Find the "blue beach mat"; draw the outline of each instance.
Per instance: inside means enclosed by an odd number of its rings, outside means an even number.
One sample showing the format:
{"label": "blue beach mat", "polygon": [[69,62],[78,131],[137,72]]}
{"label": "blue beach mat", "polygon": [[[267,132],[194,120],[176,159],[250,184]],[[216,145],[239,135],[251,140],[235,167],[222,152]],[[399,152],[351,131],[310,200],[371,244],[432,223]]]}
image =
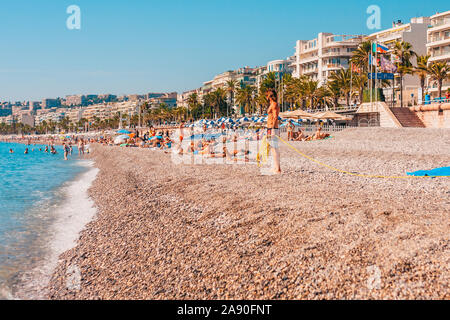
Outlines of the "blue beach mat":
{"label": "blue beach mat", "polygon": [[407,175],[412,176],[426,176],[437,177],[450,176],[450,167],[441,167],[443,168],[438,168],[430,170],[424,170],[418,171],[411,173],[407,173]]}

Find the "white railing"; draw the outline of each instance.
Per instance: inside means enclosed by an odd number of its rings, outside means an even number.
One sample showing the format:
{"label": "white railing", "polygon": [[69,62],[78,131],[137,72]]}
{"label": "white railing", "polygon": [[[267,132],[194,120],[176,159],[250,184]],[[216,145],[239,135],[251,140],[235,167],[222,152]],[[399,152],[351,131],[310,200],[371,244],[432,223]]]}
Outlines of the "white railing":
{"label": "white railing", "polygon": [[[324,125],[320,126],[324,132],[339,132],[352,128],[357,128],[357,126],[343,125]],[[319,126],[317,125],[306,125],[299,127],[304,132],[315,132]],[[283,133],[287,133],[287,127],[282,127],[284,128],[280,128],[280,132]]]}
{"label": "white railing", "polygon": [[328,111],[339,112],[339,111],[343,112],[354,111],[358,110],[359,106],[355,106],[357,105],[353,106],[337,107],[330,107],[318,109],[309,109],[305,110],[306,112],[311,113],[323,112]]}

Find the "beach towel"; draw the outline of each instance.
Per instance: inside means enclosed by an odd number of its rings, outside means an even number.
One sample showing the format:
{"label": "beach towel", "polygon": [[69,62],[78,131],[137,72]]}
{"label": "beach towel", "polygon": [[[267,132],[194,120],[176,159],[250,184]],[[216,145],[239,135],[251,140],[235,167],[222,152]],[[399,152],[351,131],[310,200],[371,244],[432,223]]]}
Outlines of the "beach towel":
{"label": "beach towel", "polygon": [[407,175],[412,176],[426,176],[437,177],[450,176],[450,167],[441,167],[443,168],[438,168],[430,170],[423,170],[410,173],[407,173]]}

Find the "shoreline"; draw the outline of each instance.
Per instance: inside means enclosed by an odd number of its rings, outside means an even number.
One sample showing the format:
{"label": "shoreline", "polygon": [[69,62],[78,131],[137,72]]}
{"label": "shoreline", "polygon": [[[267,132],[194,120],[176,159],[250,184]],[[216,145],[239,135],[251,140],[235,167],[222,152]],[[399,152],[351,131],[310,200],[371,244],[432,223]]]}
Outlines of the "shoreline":
{"label": "shoreline", "polygon": [[93,201],[88,196],[88,190],[92,184],[98,172],[92,160],[88,159],[81,159],[78,165],[86,168],[72,179],[65,182],[56,192],[60,194],[60,198],[55,198],[49,218],[53,220],[46,228],[46,235],[41,235],[41,239],[44,252],[44,256],[28,268],[23,270],[20,274],[18,281],[14,286],[14,293],[8,298],[15,299],[44,299],[46,295],[46,288],[55,269],[59,262],[59,256],[64,252],[76,246],[79,234],[95,216],[96,212]]}
{"label": "shoreline", "polygon": [[[283,148],[282,168],[284,173],[281,177],[261,176],[255,165],[176,165],[171,162],[170,155],[134,148],[112,148],[95,145],[92,154],[99,172],[88,193],[98,209],[96,219],[88,223],[81,233],[76,246],[62,254],[48,287],[50,299],[329,299],[450,299],[449,267],[446,258],[449,243],[448,234],[450,182],[446,179],[432,179],[400,181],[376,180],[340,175],[298,158]],[[375,129],[370,131],[352,130],[336,134],[336,140],[296,144],[305,151],[334,166],[361,172],[397,174],[410,170],[448,165],[450,131],[430,130],[418,137],[415,130],[395,130]],[[67,288],[67,272],[75,264],[80,272],[80,288]],[[381,278],[371,284],[370,280],[379,274]],[[429,144],[430,140],[436,141],[436,147]]]}

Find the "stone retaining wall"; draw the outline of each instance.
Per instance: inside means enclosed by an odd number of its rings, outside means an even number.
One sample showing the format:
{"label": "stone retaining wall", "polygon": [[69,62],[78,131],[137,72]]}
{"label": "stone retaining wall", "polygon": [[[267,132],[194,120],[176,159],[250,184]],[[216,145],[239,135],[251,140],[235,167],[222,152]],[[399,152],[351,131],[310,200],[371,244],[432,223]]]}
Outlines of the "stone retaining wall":
{"label": "stone retaining wall", "polygon": [[427,128],[450,128],[450,103],[444,104],[426,105],[420,106],[410,107],[410,110],[416,113],[420,120],[424,123]]}

